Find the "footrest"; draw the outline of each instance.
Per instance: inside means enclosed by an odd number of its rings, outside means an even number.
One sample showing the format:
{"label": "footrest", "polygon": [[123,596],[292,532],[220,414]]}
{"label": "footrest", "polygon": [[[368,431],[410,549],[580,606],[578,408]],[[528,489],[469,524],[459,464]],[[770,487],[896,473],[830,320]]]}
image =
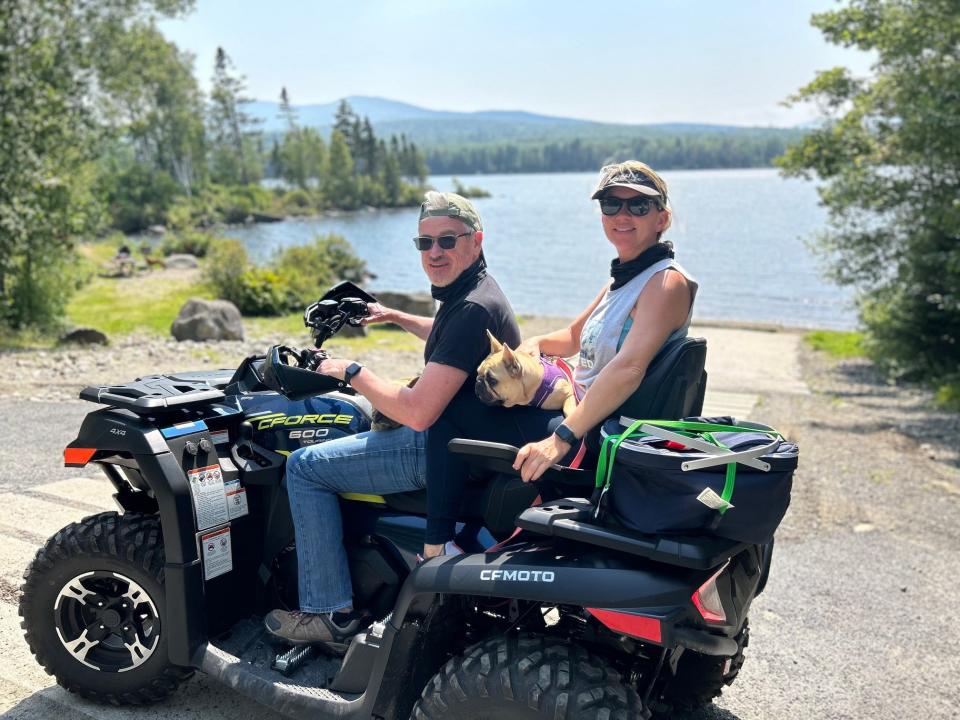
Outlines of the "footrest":
{"label": "footrest", "polygon": [[706,570],[716,567],[745,548],[748,544],[722,538],[707,536],[703,537],[647,535],[620,528],[610,528],[591,524],[594,505],[587,500],[576,498],[567,498],[526,509],[517,517],[517,526],[528,531],[602,547],[664,563],[692,569]]}

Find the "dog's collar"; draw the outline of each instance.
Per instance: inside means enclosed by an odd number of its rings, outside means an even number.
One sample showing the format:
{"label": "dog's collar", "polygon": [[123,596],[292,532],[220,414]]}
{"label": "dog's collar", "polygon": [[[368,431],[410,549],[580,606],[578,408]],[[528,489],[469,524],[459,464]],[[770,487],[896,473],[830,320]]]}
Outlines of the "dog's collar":
{"label": "dog's collar", "polygon": [[530,404],[536,407],[541,407],[543,403],[554,390],[558,382],[567,378],[564,372],[555,364],[549,361],[545,356],[541,355],[539,359],[544,371],[542,380],[533,397]]}

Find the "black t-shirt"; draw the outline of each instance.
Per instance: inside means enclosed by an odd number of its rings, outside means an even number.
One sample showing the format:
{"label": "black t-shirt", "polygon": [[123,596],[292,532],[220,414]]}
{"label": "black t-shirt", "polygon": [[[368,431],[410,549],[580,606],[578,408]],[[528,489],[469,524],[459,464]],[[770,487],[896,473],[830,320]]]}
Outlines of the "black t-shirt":
{"label": "black t-shirt", "polygon": [[457,368],[468,373],[468,377],[461,389],[467,389],[472,393],[478,366],[490,351],[490,344],[486,331],[490,331],[498,340],[516,348],[520,341],[521,336],[512,308],[496,281],[488,274],[463,296],[443,302],[434,319],[432,329],[426,341],[424,355],[425,363],[433,362]]}

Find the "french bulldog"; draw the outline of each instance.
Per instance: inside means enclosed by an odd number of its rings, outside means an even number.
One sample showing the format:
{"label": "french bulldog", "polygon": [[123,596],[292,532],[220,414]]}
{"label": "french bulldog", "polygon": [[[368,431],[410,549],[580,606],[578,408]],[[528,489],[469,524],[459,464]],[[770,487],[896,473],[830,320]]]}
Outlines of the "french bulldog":
{"label": "french bulldog", "polygon": [[542,356],[538,358],[529,353],[511,350],[508,346],[501,343],[487,330],[491,348],[490,353],[478,367],[475,388],[476,395],[484,404],[508,407],[519,405],[528,405],[550,410],[562,409],[565,417],[570,415],[577,403],[571,382],[560,368]]}

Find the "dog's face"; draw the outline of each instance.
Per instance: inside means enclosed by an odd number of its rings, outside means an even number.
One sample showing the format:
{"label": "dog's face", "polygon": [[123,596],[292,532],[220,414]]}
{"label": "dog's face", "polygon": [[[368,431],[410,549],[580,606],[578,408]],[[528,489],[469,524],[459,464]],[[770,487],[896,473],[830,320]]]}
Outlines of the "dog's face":
{"label": "dog's face", "polygon": [[538,365],[532,357],[523,353],[517,353],[499,342],[487,331],[491,346],[491,352],[478,367],[475,391],[478,398],[487,405],[501,405],[505,407],[525,404],[528,400],[523,382],[525,372],[536,372],[532,365]]}

